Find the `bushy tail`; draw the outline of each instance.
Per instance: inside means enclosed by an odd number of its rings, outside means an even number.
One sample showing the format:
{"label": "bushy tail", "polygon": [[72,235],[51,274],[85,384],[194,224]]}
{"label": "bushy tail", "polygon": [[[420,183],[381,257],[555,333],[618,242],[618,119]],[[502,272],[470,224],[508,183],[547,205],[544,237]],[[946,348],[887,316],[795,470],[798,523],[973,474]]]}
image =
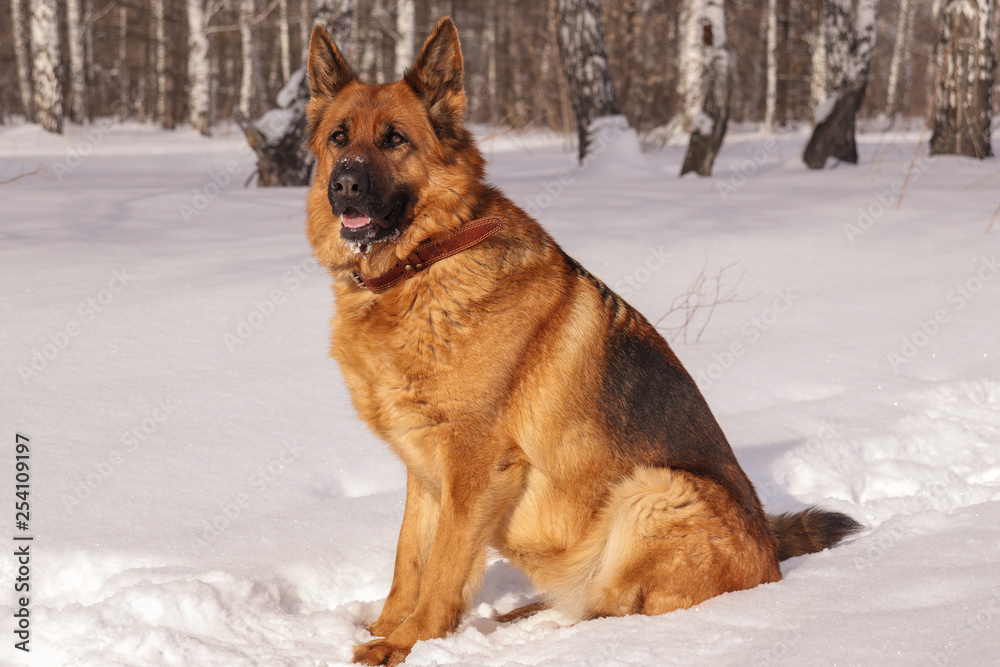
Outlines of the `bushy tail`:
{"label": "bushy tail", "polygon": [[778,540],[778,560],[783,561],[792,557],[813,553],[835,546],[844,538],[862,529],[863,526],[850,517],[842,513],[814,508],[810,508],[804,511],[792,514],[768,515],[770,525]]}

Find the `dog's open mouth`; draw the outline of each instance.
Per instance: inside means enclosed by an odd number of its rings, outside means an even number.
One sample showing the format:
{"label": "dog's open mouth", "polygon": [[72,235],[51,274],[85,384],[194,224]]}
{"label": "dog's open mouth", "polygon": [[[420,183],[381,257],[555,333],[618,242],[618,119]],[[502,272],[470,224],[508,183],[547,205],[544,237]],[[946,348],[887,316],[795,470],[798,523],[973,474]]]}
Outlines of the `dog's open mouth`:
{"label": "dog's open mouth", "polygon": [[346,207],[339,215],[342,224],[341,231],[341,236],[345,241],[366,243],[386,240],[390,236],[398,232],[401,226],[407,209],[409,198],[404,195],[395,198],[385,215],[370,215],[366,212],[352,206]]}
{"label": "dog's open mouth", "polygon": [[384,221],[369,215],[353,207],[347,207],[340,215],[342,225],[340,232],[341,238],[350,243],[369,243],[377,240],[387,225]]}
{"label": "dog's open mouth", "polygon": [[360,229],[366,226],[372,222],[372,218],[363,214],[355,209],[349,207],[342,213],[341,218],[342,224],[349,229]]}

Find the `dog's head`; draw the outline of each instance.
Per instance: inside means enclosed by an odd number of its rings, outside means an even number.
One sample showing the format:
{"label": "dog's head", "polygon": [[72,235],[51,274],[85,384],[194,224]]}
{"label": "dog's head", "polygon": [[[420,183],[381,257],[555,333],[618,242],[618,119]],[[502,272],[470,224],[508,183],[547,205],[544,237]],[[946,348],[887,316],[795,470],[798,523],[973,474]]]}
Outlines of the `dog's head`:
{"label": "dog's head", "polygon": [[379,256],[393,260],[426,238],[458,227],[469,218],[470,204],[483,181],[483,160],[463,122],[466,104],[461,51],[455,25],[446,17],[436,25],[413,66],[398,83],[371,85],[361,83],[324,27],[317,25],[312,34],[308,64],[311,99],[308,109],[309,145],[317,157],[316,173],[309,197],[309,232],[318,253],[333,264],[380,263]]}

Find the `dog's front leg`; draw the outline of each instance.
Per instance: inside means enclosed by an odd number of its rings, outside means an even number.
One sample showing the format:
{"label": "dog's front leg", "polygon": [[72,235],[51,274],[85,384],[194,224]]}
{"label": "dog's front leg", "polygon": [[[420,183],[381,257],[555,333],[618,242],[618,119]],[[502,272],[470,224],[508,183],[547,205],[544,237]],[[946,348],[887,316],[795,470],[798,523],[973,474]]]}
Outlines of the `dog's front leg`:
{"label": "dog's front leg", "polygon": [[448,467],[450,477],[446,479],[442,491],[440,515],[436,532],[422,577],[415,608],[389,636],[354,647],[354,661],[370,665],[397,665],[403,661],[417,641],[441,637],[454,629],[477,590],[485,564],[485,550],[491,534],[505,518],[512,503],[519,495],[524,482],[525,465],[516,454],[508,452],[490,461],[475,463],[466,451],[464,461]]}
{"label": "dog's front leg", "polygon": [[422,577],[437,527],[440,505],[437,495],[430,490],[412,473],[408,473],[406,504],[397,547],[392,585],[379,618],[367,628],[372,635],[380,637],[389,636],[413,610],[417,603]]}

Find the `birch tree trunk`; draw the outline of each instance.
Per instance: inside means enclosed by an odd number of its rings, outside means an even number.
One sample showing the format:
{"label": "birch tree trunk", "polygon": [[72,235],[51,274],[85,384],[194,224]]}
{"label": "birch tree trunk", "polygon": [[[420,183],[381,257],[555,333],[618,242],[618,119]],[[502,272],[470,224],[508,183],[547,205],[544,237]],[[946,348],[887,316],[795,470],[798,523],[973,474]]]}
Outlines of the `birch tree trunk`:
{"label": "birch tree trunk", "polygon": [[241,61],[242,65],[240,91],[238,106],[238,113],[244,118],[250,118],[254,87],[254,62],[255,62],[253,29],[254,13],[254,0],[239,0],[239,13],[238,17],[241,49]]}
{"label": "birch tree trunk", "polygon": [[288,8],[288,0],[279,0],[278,4],[279,12],[279,21],[278,30],[279,36],[280,58],[282,81],[287,82],[291,76],[290,34]]}
{"label": "birch tree trunk", "polygon": [[768,0],[767,11],[766,54],[766,84],[764,130],[767,134],[773,132],[777,105],[777,14],[777,0]]}
{"label": "birch tree trunk", "polygon": [[33,96],[34,122],[50,132],[63,133],[63,114],[61,85],[56,75],[56,67],[59,61],[59,37],[56,0],[31,0],[31,46],[33,65]]}
{"label": "birch tree trunk", "polygon": [[[301,67],[295,71],[277,96],[277,107],[269,110],[251,123],[245,118],[237,118],[251,148],[258,156],[257,181],[259,186],[307,186],[311,181],[314,158],[305,145],[307,128],[306,108],[311,97],[305,63]],[[338,44],[346,44],[352,33],[354,9],[354,0],[320,0],[308,25],[321,23],[328,27]]]}
{"label": "birch tree trunk", "polygon": [[560,21],[558,39],[564,71],[568,82],[571,103],[577,128],[579,142],[578,157],[581,164],[587,158],[592,138],[599,120],[603,118],[622,115],[616,98],[606,52],[605,39],[600,0],[558,0],[557,10]]}
{"label": "birch tree trunk", "polygon": [[879,0],[858,0],[856,20],[852,20],[852,0],[824,0],[824,23],[827,59],[831,97],[815,111],[816,125],[803,154],[803,160],[810,169],[822,169],[830,157],[854,164],[858,162],[855,134],[856,113],[863,101],[867,86],[868,74],[876,36],[876,19]]}
{"label": "birch tree trunk", "polygon": [[406,70],[412,63],[415,56],[414,52],[416,39],[416,27],[415,4],[414,0],[397,0],[396,27],[395,64],[395,71],[396,77],[401,79]]}
{"label": "birch tree trunk", "polygon": [[386,47],[387,37],[395,29],[389,0],[375,0],[373,12],[373,28],[372,43],[373,83],[378,84],[385,83],[394,76],[395,56],[394,42],[390,42]]}
{"label": "birch tree trunk", "polygon": [[[314,6],[313,19],[310,25],[310,34],[312,25],[321,24],[330,29],[330,25],[335,17],[333,5],[334,0],[314,0]],[[308,37],[307,35],[306,48],[308,54]]]}
{"label": "birch tree trunk", "polygon": [[155,62],[154,66],[156,81],[156,115],[161,126],[165,129],[173,129],[175,125],[173,114],[170,109],[169,86],[167,70],[167,53],[165,15],[165,0],[152,0],[152,12],[154,24],[155,40]]}
{"label": "birch tree trunk", "polygon": [[13,35],[18,82],[22,112],[26,119],[33,118],[31,73],[30,64],[28,60],[31,48],[30,39],[27,31],[25,17],[22,11],[22,3],[26,0],[11,0],[11,13],[12,23],[11,28]]}
{"label": "birch tree trunk", "polygon": [[348,51],[344,52],[345,57],[353,59],[357,49],[357,32],[354,19],[357,0],[333,0],[333,7],[334,14],[328,26],[329,31],[338,44],[348,45]]}
{"label": "birch tree trunk", "polygon": [[354,57],[359,64],[357,72],[360,77],[369,82],[375,79],[377,66],[376,62],[381,42],[378,25],[384,18],[384,0],[371,0],[370,19],[359,30],[360,35],[356,45],[357,51]]}
{"label": "birch tree trunk", "polygon": [[498,27],[496,7],[494,3],[490,3],[485,9],[485,22],[483,40],[484,60],[486,64],[486,84],[485,88],[487,108],[491,110],[496,108],[498,96],[498,79],[497,62],[498,58],[497,45],[497,37]]}
{"label": "birch tree trunk", "polygon": [[[89,91],[93,89],[95,79],[94,70],[94,53],[93,44],[94,40],[93,17],[93,8],[94,0],[83,0],[83,13],[84,17],[83,28],[84,70],[84,78]],[[97,100],[95,95],[88,95],[87,101],[88,105],[86,116],[90,119],[94,117]]]}
{"label": "birch tree trunk", "polygon": [[[452,15],[454,11],[453,3],[452,0],[431,0],[430,5],[431,24],[435,24],[441,18]],[[489,3],[488,7],[495,7],[494,3]],[[482,9],[487,9],[487,6]]]}
{"label": "birch tree trunk", "polygon": [[[320,24],[327,28],[330,34],[339,45],[347,46],[349,44],[356,46],[354,36],[354,16],[356,0],[316,0],[313,18],[306,33],[305,40],[306,51],[308,52],[308,39],[313,25]],[[350,61],[356,48],[352,48],[342,52]],[[373,11],[373,17],[380,18],[378,10],[379,5]],[[376,30],[371,37],[374,42],[374,36],[378,34]]]}
{"label": "birch tree trunk", "polygon": [[130,87],[127,47],[127,35],[128,9],[127,5],[120,5],[118,13],[118,56],[116,66],[118,75],[117,80],[119,90],[118,119],[124,121],[129,117],[130,105],[129,91]]}
{"label": "birch tree trunk", "polygon": [[86,90],[86,76],[83,37],[83,26],[80,0],[67,0],[67,29],[69,53],[69,72],[71,92],[70,118],[73,122],[82,123],[87,119]]}
{"label": "birch tree trunk", "polygon": [[810,103],[812,109],[818,109],[829,97],[829,76],[827,62],[826,29],[821,5],[816,31],[813,37],[813,46],[811,60],[810,93]]}
{"label": "birch tree trunk", "polygon": [[300,42],[300,48],[302,55],[301,65],[306,64],[308,54],[310,35],[311,30],[313,26],[313,0],[300,0],[299,6],[300,18],[299,28]]}
{"label": "birch tree trunk", "polygon": [[[700,61],[701,76],[697,86],[687,91],[692,97],[687,104],[690,110],[695,112],[691,120],[691,134],[687,151],[680,175],[693,171],[702,176],[711,176],[713,164],[724,139],[728,123],[729,89],[728,83],[729,75],[724,12],[724,0],[686,0],[687,10],[698,18],[690,18],[684,24],[689,30],[697,26],[697,33],[700,43],[696,53],[690,53],[685,57],[696,63]],[[696,40],[685,38],[685,44],[693,45]]]}
{"label": "birch tree trunk", "polygon": [[[994,72],[995,76],[993,98],[994,109],[993,110],[995,115],[1000,115],[1000,76],[996,76],[996,72]],[[993,22],[994,30],[1000,30],[1000,2],[994,1],[995,7]],[[1000,46],[994,41],[995,54],[1000,59]],[[1000,33],[996,33],[996,39],[1000,41]],[[999,64],[994,61],[994,69]]]}
{"label": "birch tree trunk", "polygon": [[900,0],[899,13],[896,29],[896,40],[894,44],[887,86],[886,113],[891,119],[896,117],[898,110],[898,91],[900,75],[904,60],[904,56],[909,52],[910,33],[912,29],[911,0]]}
{"label": "birch tree trunk", "polygon": [[933,132],[930,142],[930,154],[957,154],[981,159],[992,155],[991,132],[992,92],[995,78],[994,35],[993,23],[997,0],[948,0],[942,13],[942,30],[937,52],[937,88],[932,119]]}
{"label": "birch tree trunk", "polygon": [[206,136],[210,135],[209,117],[210,73],[209,49],[204,0],[187,0],[187,10],[189,35],[188,66],[189,88],[189,119],[194,129]]}
{"label": "birch tree trunk", "polygon": [[681,102],[683,129],[687,132],[692,131],[694,120],[699,112],[702,98],[703,68],[701,12],[704,0],[683,0],[680,10],[678,25],[680,48],[678,55],[678,92]]}

